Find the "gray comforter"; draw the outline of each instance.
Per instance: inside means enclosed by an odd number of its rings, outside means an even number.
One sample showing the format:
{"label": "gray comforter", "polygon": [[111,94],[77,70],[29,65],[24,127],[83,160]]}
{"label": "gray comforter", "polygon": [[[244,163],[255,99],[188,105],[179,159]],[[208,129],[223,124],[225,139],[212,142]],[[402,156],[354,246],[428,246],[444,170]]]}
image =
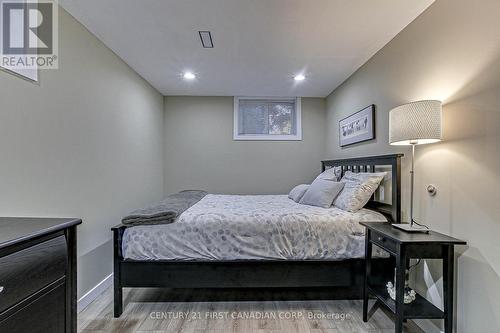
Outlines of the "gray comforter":
{"label": "gray comforter", "polygon": [[208,194],[207,192],[198,190],[186,190],[168,196],[166,199],[157,204],[141,209],[136,210],[132,212],[127,216],[122,219],[122,223],[129,226],[146,225],[168,224],[173,222],[186,210],[195,204]]}
{"label": "gray comforter", "polygon": [[[221,195],[209,194],[182,213],[175,222],[170,224],[134,226],[125,230],[123,235],[122,248],[123,258],[135,260],[223,261],[240,260],[343,260],[349,258],[364,258],[365,230],[360,221],[387,221],[382,214],[366,209],[362,209],[355,213],[347,212],[335,207],[323,208],[296,203],[285,195]],[[381,256],[383,252],[374,246],[374,256]]]}

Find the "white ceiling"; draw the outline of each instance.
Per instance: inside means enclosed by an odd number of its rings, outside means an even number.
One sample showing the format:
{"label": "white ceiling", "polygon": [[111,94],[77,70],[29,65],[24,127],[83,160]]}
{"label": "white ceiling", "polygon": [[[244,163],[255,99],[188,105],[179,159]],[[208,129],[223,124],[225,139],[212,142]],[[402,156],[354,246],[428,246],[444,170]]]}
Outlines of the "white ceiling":
{"label": "white ceiling", "polygon": [[[325,97],[429,6],[434,0],[403,1],[399,0],[60,0],[61,5],[158,90],[165,95],[207,95],[286,96]],[[215,49],[203,49],[198,35],[198,30],[211,30]],[[188,82],[182,79],[181,73],[187,70],[195,72],[198,79]],[[297,73],[304,73],[307,79],[297,84],[292,77]]]}

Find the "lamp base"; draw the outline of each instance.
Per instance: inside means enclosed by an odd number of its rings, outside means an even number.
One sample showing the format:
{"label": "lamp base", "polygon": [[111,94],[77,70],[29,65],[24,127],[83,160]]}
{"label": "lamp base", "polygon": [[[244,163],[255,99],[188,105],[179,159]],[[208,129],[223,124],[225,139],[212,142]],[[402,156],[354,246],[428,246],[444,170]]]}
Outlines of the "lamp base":
{"label": "lamp base", "polygon": [[393,224],[391,225],[395,228],[397,228],[406,232],[413,233],[429,233],[430,230],[424,227],[420,226],[414,224],[413,227],[411,224],[407,223],[403,224]]}

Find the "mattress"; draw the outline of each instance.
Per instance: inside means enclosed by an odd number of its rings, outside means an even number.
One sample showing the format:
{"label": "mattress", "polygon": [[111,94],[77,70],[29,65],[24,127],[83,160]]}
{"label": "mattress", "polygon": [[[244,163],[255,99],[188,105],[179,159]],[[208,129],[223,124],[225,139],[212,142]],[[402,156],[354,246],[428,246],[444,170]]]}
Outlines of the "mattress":
{"label": "mattress", "polygon": [[[364,227],[359,224],[360,221],[383,222],[387,220],[382,214],[366,209],[362,209],[354,214],[334,207],[324,208],[299,204],[290,199],[285,195],[221,195],[209,194],[180,215],[177,221],[171,224],[135,226],[127,228],[124,232],[122,244],[123,258],[143,261],[156,260],[201,261],[266,260],[338,260],[364,257]],[[379,249],[374,247],[374,255],[382,255]]]}

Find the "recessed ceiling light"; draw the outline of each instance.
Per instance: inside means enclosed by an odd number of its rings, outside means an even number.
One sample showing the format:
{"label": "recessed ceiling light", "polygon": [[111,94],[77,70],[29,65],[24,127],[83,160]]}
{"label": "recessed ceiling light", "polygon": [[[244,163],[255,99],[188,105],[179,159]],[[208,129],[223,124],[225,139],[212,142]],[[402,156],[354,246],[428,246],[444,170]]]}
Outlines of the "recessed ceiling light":
{"label": "recessed ceiling light", "polygon": [[299,74],[295,76],[294,79],[296,81],[301,81],[305,80],[305,76],[303,74]]}
{"label": "recessed ceiling light", "polygon": [[196,78],[196,75],[194,73],[190,72],[185,72],[183,75],[184,79],[191,80],[192,80]]}

